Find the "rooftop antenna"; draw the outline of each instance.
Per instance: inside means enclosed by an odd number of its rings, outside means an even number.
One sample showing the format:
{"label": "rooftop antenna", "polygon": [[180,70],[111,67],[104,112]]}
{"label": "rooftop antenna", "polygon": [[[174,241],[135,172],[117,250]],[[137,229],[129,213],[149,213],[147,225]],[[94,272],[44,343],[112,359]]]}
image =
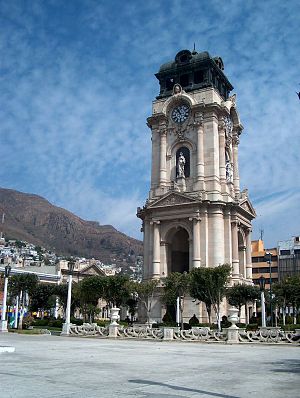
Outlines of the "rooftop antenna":
{"label": "rooftop antenna", "polygon": [[260,231],[260,240],[263,240],[264,232],[264,230],[262,229],[258,230]]}

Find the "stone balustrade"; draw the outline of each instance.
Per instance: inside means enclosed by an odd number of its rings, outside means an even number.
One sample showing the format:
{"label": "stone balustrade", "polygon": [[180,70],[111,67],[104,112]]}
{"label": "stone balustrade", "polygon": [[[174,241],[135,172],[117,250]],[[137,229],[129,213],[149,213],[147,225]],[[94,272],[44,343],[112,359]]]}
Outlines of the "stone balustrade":
{"label": "stone balustrade", "polygon": [[194,327],[189,330],[181,330],[177,327],[150,328],[148,325],[144,325],[125,327],[118,325],[103,327],[99,326],[95,323],[85,323],[80,326],[71,324],[70,329],[70,335],[81,336],[92,336],[106,338],[113,338],[120,339],[124,338],[131,339],[141,339],[168,341],[189,341],[198,342],[231,343],[243,343],[286,344],[300,345],[300,331],[299,329],[294,332],[288,332],[284,331],[279,328],[261,328],[256,331],[247,331],[243,329],[236,328],[234,332],[238,335],[236,339],[232,339],[231,334],[232,330],[229,328],[222,331],[212,330],[206,327]]}

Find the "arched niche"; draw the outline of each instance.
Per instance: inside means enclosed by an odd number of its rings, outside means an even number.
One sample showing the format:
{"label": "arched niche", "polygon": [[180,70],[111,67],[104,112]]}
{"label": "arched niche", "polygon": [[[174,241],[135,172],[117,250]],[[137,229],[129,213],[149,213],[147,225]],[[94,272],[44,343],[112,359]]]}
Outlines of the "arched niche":
{"label": "arched niche", "polygon": [[167,157],[169,160],[170,177],[172,181],[175,181],[177,176],[177,162],[178,158],[177,155],[179,150],[184,147],[188,149],[189,154],[188,159],[189,157],[189,163],[188,161],[189,167],[188,173],[187,173],[189,177],[193,177],[193,171],[194,167],[193,160],[194,162],[193,155],[195,152],[195,148],[194,144],[187,139],[186,139],[182,142],[178,142],[178,141],[171,147],[169,147],[169,149],[167,153]]}
{"label": "arched niche", "polygon": [[191,173],[190,172],[191,168],[190,157],[190,152],[189,148],[185,146],[182,146],[178,148],[176,152],[176,177],[180,176],[180,167],[179,162],[180,164],[180,158],[184,157],[184,162],[185,162],[183,166],[184,168],[184,177],[189,178]]}

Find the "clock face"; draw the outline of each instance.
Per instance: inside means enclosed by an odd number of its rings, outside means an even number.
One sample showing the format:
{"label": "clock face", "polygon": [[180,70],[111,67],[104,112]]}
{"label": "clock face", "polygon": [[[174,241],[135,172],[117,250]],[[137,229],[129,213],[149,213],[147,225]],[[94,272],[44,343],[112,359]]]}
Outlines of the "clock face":
{"label": "clock face", "polygon": [[182,123],[188,118],[190,109],[189,108],[187,105],[183,104],[174,108],[171,114],[171,117],[174,122],[178,123]]}

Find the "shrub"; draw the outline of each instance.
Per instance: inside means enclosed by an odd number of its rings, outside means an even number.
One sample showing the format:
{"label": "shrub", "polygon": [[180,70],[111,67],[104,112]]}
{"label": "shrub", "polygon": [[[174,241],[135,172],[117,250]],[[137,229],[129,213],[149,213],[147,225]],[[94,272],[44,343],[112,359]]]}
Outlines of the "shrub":
{"label": "shrub", "polygon": [[70,320],[71,323],[76,325],[80,326],[82,325],[84,321],[82,319],[74,318],[76,317],[71,317]]}
{"label": "shrub", "polygon": [[41,319],[37,318],[33,321],[32,325],[33,324],[35,326],[48,326],[49,320],[48,318]]}
{"label": "shrub", "polygon": [[286,331],[295,331],[295,329],[300,329],[300,324],[289,324],[285,325],[286,326],[282,325],[281,328]]}
{"label": "shrub", "polygon": [[258,324],[256,323],[250,323],[252,324],[248,324],[246,327],[246,331],[254,331],[258,329]]}
{"label": "shrub", "polygon": [[97,320],[96,322],[98,326],[103,327],[107,326],[109,323],[108,321],[101,320]]}
{"label": "shrub", "polygon": [[34,319],[31,315],[27,314],[28,315],[24,316],[23,321],[23,325],[22,323],[23,329],[27,329],[31,326],[33,325]]}
{"label": "shrub", "polygon": [[63,322],[63,320],[61,319],[50,319],[48,325],[49,327],[62,328]]}

